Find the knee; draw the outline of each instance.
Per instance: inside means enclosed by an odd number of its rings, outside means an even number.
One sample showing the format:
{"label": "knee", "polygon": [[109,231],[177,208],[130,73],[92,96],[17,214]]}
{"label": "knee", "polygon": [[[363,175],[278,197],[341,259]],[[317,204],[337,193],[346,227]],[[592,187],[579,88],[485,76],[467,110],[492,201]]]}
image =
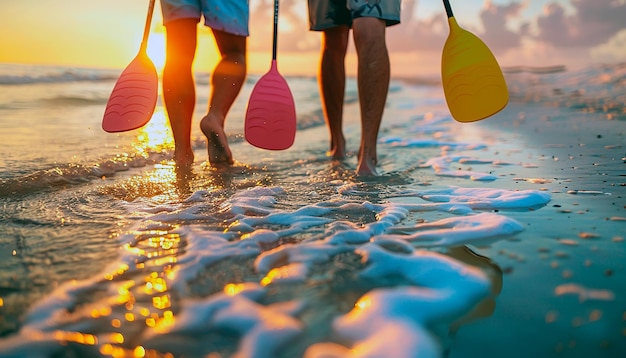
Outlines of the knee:
{"label": "knee", "polygon": [[228,61],[236,65],[240,65],[244,67],[246,66],[247,62],[247,57],[245,51],[234,51],[230,52],[227,52],[223,54],[223,58]]}
{"label": "knee", "polygon": [[192,67],[195,55],[195,46],[183,46],[180,44],[171,44],[174,41],[170,41],[170,43],[166,48],[165,69],[171,71],[183,71],[189,69]]}
{"label": "knee", "polygon": [[235,52],[222,54],[222,69],[230,73],[235,76],[243,78],[247,75],[247,64],[246,57],[245,53]]}
{"label": "knee", "polygon": [[226,62],[241,68],[245,70],[247,65],[247,61],[246,46],[230,46],[222,49],[221,54],[222,61]]}
{"label": "knee", "polygon": [[353,37],[356,46],[362,45],[367,46],[376,46],[381,45],[385,46],[385,37],[386,25],[384,21],[380,19],[371,17],[362,17],[354,20],[353,27]]}

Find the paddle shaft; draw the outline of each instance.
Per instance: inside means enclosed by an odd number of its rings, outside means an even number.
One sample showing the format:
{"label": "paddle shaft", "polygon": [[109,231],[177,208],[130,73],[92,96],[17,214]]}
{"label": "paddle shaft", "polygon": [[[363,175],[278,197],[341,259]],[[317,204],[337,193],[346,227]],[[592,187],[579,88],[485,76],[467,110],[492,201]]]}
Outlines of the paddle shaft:
{"label": "paddle shaft", "polygon": [[448,0],[443,0],[444,5],[448,18],[450,18],[454,17],[451,7],[451,6]]}
{"label": "paddle shaft", "polygon": [[147,51],[148,38],[149,36],[151,23],[154,9],[155,1],[156,0],[150,0],[147,16],[147,17],[144,29],[143,37],[140,48],[140,52],[146,53]]}
{"label": "paddle shaft", "polygon": [[272,60],[276,60],[277,56],[277,44],[278,24],[279,4],[279,0],[274,0],[274,14],[273,35],[273,43],[272,56]]}

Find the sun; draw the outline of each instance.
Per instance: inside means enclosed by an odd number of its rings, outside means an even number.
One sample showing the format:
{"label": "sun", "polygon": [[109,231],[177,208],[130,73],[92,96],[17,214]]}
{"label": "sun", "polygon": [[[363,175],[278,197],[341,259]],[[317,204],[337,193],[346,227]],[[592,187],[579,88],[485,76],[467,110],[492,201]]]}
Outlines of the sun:
{"label": "sun", "polygon": [[165,45],[166,47],[165,36],[163,32],[151,32],[148,40],[147,51],[148,55],[153,62],[158,71],[161,72],[165,64],[166,52]]}

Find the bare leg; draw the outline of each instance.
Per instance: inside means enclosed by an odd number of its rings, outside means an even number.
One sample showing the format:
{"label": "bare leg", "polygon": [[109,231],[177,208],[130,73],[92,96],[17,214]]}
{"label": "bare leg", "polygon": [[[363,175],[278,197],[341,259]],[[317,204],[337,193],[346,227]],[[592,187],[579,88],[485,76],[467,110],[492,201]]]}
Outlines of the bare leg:
{"label": "bare leg", "polygon": [[232,154],[228,144],[227,138],[224,128],[226,116],[241,89],[246,77],[246,38],[216,30],[212,30],[221,56],[221,60],[214,69],[211,80],[211,93],[207,113],[201,121],[200,126],[207,139],[207,145],[209,160],[212,166],[224,166],[233,164]]}
{"label": "bare leg", "polygon": [[183,19],[168,23],[166,30],[166,61],[163,73],[163,90],[164,102],[173,134],[175,145],[174,159],[177,165],[185,166],[193,163],[194,156],[190,141],[192,117],[195,104],[195,86],[192,74],[192,66],[196,48],[196,31],[197,21],[193,19]]}
{"label": "bare leg", "polygon": [[322,106],[326,122],[330,132],[330,150],[327,154],[334,159],[343,159],[345,156],[345,139],[342,132],[342,123],[343,107],[345,88],[345,58],[348,41],[349,28],[346,26],[338,26],[323,31],[323,42],[321,56],[320,71],[318,77],[322,100]]}
{"label": "bare leg", "polygon": [[385,39],[385,22],[379,19],[370,17],[354,18],[353,27],[353,35],[358,58],[358,84],[362,131],[357,171],[357,175],[376,175],[377,153],[376,148],[378,133],[386,101],[390,78],[390,64]]}

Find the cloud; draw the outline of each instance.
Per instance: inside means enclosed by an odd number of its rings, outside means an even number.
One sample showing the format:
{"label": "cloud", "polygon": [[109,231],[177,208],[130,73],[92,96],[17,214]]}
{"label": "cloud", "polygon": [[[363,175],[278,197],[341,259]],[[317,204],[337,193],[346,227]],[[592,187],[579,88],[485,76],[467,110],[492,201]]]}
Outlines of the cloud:
{"label": "cloud", "polygon": [[564,7],[558,3],[552,2],[544,8],[544,15],[538,17],[537,21],[538,33],[536,39],[558,47],[586,46],[591,47],[605,43],[620,31],[626,27],[626,2],[622,0],[571,0],[571,4],[575,10],[575,14],[567,15]]}
{"label": "cloud", "polygon": [[519,18],[526,5],[520,3],[512,2],[506,5],[494,5],[491,1],[487,1],[484,8],[481,12],[479,16],[486,31],[478,36],[487,43],[494,52],[501,53],[513,48],[519,47],[523,38],[528,32],[529,24],[524,22],[516,32],[508,28],[509,20]]}
{"label": "cloud", "polygon": [[413,15],[418,3],[414,0],[403,0],[402,4],[401,23],[387,29],[387,44],[390,51],[402,53],[420,51],[441,51],[445,42],[448,32],[448,28],[447,19],[443,12],[435,15],[428,19],[420,20]]}
{"label": "cloud", "polygon": [[626,29],[624,29],[619,32],[606,43],[599,46],[591,50],[591,56],[600,62],[615,62],[622,61],[626,60],[624,57],[624,49],[626,49]]}
{"label": "cloud", "polygon": [[[402,0],[402,24],[388,28],[387,38],[389,50],[396,52],[408,52],[430,50],[441,50],[448,32],[446,19],[443,12],[429,19],[420,20],[413,16],[416,0]],[[309,31],[308,14],[305,1],[299,0],[282,0],[280,4],[278,45],[281,52],[294,52],[319,51],[321,37],[319,32]],[[273,0],[250,0],[250,27],[251,35],[248,46],[250,51],[266,51],[272,47],[273,27]]]}
{"label": "cloud", "polygon": [[[427,19],[419,19],[413,16],[414,10],[417,6],[417,0],[402,0],[402,23],[389,29],[387,39],[390,51],[397,52],[430,51],[441,51],[449,32],[447,18],[443,10]],[[524,37],[529,33],[529,22],[522,22],[518,29],[510,29],[511,20],[518,20],[526,5],[522,3],[513,2],[502,5],[494,4],[488,0],[479,15],[482,26],[486,30],[481,32],[464,24],[460,25],[480,38],[490,47],[494,53],[503,53],[511,49],[519,47]]]}
{"label": "cloud", "polygon": [[[468,15],[461,26],[475,34],[485,42],[503,65],[517,65],[521,63],[536,66],[551,64],[574,65],[604,60],[626,61],[624,47],[626,24],[626,0],[540,0],[544,5],[542,14],[536,0],[510,0],[506,3],[484,0],[484,6],[480,9],[465,4]],[[412,73],[418,70],[436,71],[440,55],[449,32],[447,18],[442,7],[426,17],[418,16],[420,0],[402,0],[402,23],[387,29],[387,44],[391,54],[394,71]],[[278,50],[281,56],[297,57],[298,61],[317,59],[320,48],[321,33],[309,31],[307,3],[301,0],[280,0]],[[259,53],[271,51],[273,32],[273,0],[250,0],[251,15],[250,20],[251,36],[248,41],[249,51]],[[354,53],[352,45],[347,60],[353,61]]]}
{"label": "cloud", "polygon": [[[319,51],[320,45],[319,34],[309,31],[308,22],[308,15],[305,2],[301,0],[282,0],[280,3],[279,14],[279,24],[278,28],[279,32],[277,42],[280,52],[292,52]],[[248,46],[249,50],[254,51],[270,51],[272,47],[274,15],[274,4],[273,0],[252,0],[250,3],[250,26],[251,35]]]}

